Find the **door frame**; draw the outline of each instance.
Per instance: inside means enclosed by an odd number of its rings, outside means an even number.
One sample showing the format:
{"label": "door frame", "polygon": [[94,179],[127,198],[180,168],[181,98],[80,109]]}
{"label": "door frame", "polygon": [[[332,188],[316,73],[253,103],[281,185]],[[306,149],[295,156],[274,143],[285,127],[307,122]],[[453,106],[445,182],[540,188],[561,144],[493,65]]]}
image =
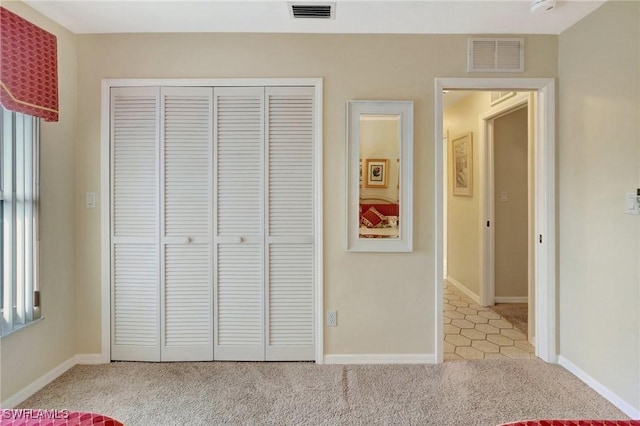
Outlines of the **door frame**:
{"label": "door frame", "polygon": [[435,78],[435,130],[434,157],[435,189],[434,193],[435,217],[435,299],[435,358],[438,363],[443,362],[443,286],[443,154],[442,150],[443,128],[443,90],[519,90],[536,92],[535,112],[534,171],[534,234],[538,240],[534,248],[535,316],[536,356],[547,362],[557,363],[556,294],[556,216],[555,195],[556,191],[555,172],[555,80],[551,78]]}
{"label": "door frame", "polygon": [[[491,306],[496,303],[495,286],[495,198],[494,127],[495,120],[510,114],[523,108],[527,108],[527,264],[527,295],[526,299],[528,303],[528,324],[534,324],[535,320],[534,312],[535,308],[535,275],[533,270],[535,263],[535,233],[533,208],[534,204],[534,176],[535,101],[533,92],[519,92],[513,97],[499,104],[480,116],[479,131],[479,160],[483,165],[479,181],[480,210],[481,214],[479,224],[482,234],[480,252],[481,259],[480,266],[480,287],[479,296],[480,304],[484,306]],[[529,327],[527,339],[535,348],[535,327]],[[486,220],[492,224],[488,228],[485,224]]]}
{"label": "door frame", "polygon": [[323,117],[323,78],[214,78],[212,79],[103,79],[101,86],[101,110],[100,187],[101,241],[101,345],[100,362],[108,364],[111,360],[111,216],[110,143],[110,96],[111,88],[120,87],[147,87],[152,86],[199,87],[260,86],[264,87],[275,86],[299,86],[314,87],[314,194],[314,279],[315,283],[314,296],[314,327],[315,361],[318,365],[324,363],[323,299],[324,295],[323,274]]}
{"label": "door frame", "polygon": [[[480,116],[479,131],[479,145],[478,149],[480,169],[478,191],[480,202],[480,217],[479,226],[482,231],[480,254],[481,258],[480,265],[480,287],[479,296],[480,304],[484,306],[490,306],[495,304],[495,180],[494,138],[493,132],[495,120],[525,107],[531,108],[533,103],[528,92],[522,92],[515,97],[504,102]],[[527,185],[528,189],[527,200],[528,222],[531,218],[529,201],[532,188],[531,182],[534,176],[528,172]],[[527,128],[527,159],[528,165],[533,143],[532,136]],[[531,247],[532,239],[530,235],[526,246]],[[491,226],[486,226],[486,222],[490,222]]]}
{"label": "door frame", "polygon": [[447,130],[443,135],[442,144],[442,166],[443,188],[442,207],[443,205],[443,224],[442,228],[443,230],[442,234],[443,244],[442,243],[443,251],[443,279],[446,280],[448,275],[448,260],[447,258],[448,242],[448,179],[447,181],[449,165],[448,167],[448,153],[449,135]]}

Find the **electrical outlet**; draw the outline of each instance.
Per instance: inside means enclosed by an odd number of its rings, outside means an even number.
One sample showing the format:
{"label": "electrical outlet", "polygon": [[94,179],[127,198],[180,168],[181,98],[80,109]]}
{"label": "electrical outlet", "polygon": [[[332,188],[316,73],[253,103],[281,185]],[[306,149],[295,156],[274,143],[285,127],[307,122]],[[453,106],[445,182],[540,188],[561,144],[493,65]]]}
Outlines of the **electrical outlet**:
{"label": "electrical outlet", "polygon": [[332,327],[338,326],[337,325],[337,311],[333,310],[328,310],[327,313],[327,326]]}

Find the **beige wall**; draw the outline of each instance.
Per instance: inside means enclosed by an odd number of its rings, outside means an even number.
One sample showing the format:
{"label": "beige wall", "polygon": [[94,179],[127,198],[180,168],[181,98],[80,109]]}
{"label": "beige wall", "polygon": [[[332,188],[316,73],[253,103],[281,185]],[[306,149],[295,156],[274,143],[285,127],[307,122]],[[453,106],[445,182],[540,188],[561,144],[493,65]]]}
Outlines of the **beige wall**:
{"label": "beige wall", "polygon": [[640,2],[609,2],[560,36],[559,51],[559,203],[559,310],[561,355],[618,395],[640,411],[640,270],[640,217],[624,214],[624,193],[635,191],[640,185]]}
{"label": "beige wall", "polygon": [[[448,276],[461,284],[476,295],[480,296],[480,248],[481,234],[480,223],[481,207],[478,189],[480,174],[482,168],[479,159],[479,117],[490,109],[490,92],[473,92],[465,98],[445,110],[443,115],[445,132],[449,134],[448,159],[447,202],[448,225],[447,230],[447,268]],[[472,196],[454,196],[452,192],[453,188],[452,141],[459,136],[469,132],[472,133],[473,188]]]}
{"label": "beige wall", "polygon": [[[495,265],[495,297],[527,297],[528,293],[528,108],[522,108],[494,120],[494,185],[495,195],[494,199]],[[507,192],[507,200],[502,199],[502,192]]]}
{"label": "beige wall", "polygon": [[74,287],[74,225],[77,208],[74,204],[75,169],[74,140],[76,121],[76,39],[74,35],[41,15],[21,2],[3,1],[2,6],[57,36],[59,73],[59,93],[60,121],[55,123],[41,122],[41,169],[40,282],[43,320],[1,339],[0,386],[0,401],[4,401],[23,388],[71,357],[76,353],[74,333],[75,312]]}
{"label": "beige wall", "polygon": [[[191,34],[147,34],[143,35],[83,35],[78,37],[79,61],[78,97],[77,194],[100,189],[100,86],[102,78],[218,77],[324,77],[324,262],[324,308],[339,310],[339,327],[325,329],[325,354],[391,354],[433,353],[434,349],[434,231],[434,144],[434,77],[466,77],[466,36],[366,35]],[[345,104],[350,99],[394,99],[415,101],[414,252],[406,254],[347,253],[344,246],[346,173],[345,168]],[[77,308],[77,352],[96,353],[100,350],[100,210],[87,210],[78,205],[76,209],[78,238],[77,243]],[[526,38],[528,67],[525,76],[554,77],[557,69],[557,36],[532,36]]]}
{"label": "beige wall", "polygon": [[[400,151],[400,122],[399,118],[395,120],[383,119],[376,120],[368,119],[360,121],[360,157],[362,161],[363,173],[363,186],[360,190],[360,198],[367,197],[385,197],[392,200],[399,200],[398,177],[398,165],[397,161]],[[366,181],[367,174],[366,165],[366,159],[385,159],[389,160],[388,177],[388,184],[387,188],[366,188]]]}

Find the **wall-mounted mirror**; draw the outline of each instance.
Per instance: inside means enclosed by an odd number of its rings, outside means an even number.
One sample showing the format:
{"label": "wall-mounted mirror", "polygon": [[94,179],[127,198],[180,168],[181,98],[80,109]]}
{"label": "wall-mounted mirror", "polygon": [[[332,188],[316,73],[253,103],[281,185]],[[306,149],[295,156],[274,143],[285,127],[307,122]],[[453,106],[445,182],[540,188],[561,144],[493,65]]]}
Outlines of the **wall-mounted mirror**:
{"label": "wall-mounted mirror", "polygon": [[347,155],[348,167],[347,250],[367,252],[405,252],[412,251],[413,174],[413,101],[349,101],[348,106],[348,151]]}

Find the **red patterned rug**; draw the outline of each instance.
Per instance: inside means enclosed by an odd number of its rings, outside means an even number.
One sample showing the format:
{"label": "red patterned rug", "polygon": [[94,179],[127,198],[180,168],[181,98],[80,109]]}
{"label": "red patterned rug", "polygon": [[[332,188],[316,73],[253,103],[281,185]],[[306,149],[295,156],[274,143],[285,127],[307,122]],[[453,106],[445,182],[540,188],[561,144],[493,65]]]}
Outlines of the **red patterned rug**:
{"label": "red patterned rug", "polygon": [[28,409],[2,409],[0,413],[0,425],[3,426],[125,426],[120,422],[107,416],[94,413],[78,412],[73,412],[66,410],[50,410]]}
{"label": "red patterned rug", "polygon": [[499,426],[640,426],[640,420],[535,420],[531,421],[523,421],[503,424]]}

